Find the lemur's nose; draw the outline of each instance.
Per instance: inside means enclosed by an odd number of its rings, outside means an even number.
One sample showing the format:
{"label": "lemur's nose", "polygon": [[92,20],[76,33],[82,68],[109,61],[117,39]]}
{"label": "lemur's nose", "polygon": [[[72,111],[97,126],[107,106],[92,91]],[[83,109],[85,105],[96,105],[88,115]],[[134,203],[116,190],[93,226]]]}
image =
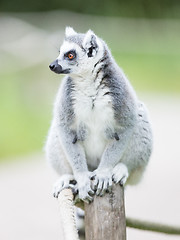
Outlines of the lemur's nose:
{"label": "lemur's nose", "polygon": [[52,62],[49,66],[49,68],[53,71],[59,66],[61,65],[58,64],[58,60],[56,60]]}
{"label": "lemur's nose", "polygon": [[55,67],[55,64],[50,64],[49,67],[52,71]]}
{"label": "lemur's nose", "polygon": [[62,73],[62,66],[58,64],[58,60],[56,60],[49,65],[50,70],[55,71],[53,72],[60,74],[58,73]]}

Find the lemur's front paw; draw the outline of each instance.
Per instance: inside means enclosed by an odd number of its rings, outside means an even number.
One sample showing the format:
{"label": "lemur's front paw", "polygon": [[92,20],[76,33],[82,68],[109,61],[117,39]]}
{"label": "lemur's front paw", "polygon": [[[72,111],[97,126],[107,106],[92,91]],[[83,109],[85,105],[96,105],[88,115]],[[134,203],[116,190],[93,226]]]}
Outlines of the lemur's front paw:
{"label": "lemur's front paw", "polygon": [[66,188],[71,188],[73,192],[73,194],[76,194],[77,192],[77,184],[75,180],[73,175],[67,174],[64,175],[59,178],[61,179],[57,179],[59,180],[54,184],[53,189],[53,196],[57,198],[58,198],[58,196],[61,191]]}
{"label": "lemur's front paw", "polygon": [[108,169],[97,169],[92,173],[91,178],[93,181],[92,186],[93,184],[93,190],[96,191],[96,195],[101,196],[102,196],[107,192],[111,192],[112,190],[112,172],[111,170],[107,168]]}
{"label": "lemur's front paw", "polygon": [[129,175],[128,172],[128,170],[125,164],[121,163],[120,163],[116,165],[113,170],[113,182],[116,183],[120,183],[121,186],[124,186],[126,182]]}
{"label": "lemur's front paw", "polygon": [[76,174],[76,178],[78,191],[78,195],[77,198],[80,198],[78,199],[85,201],[83,202],[89,203],[93,201],[93,197],[94,193],[93,189],[91,188],[90,173],[91,172],[78,172],[80,173]]}

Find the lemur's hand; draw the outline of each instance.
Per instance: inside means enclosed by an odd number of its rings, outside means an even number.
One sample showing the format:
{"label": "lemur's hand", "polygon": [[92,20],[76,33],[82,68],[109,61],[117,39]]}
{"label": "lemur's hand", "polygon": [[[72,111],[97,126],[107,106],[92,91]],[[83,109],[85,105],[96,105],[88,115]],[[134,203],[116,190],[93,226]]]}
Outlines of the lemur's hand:
{"label": "lemur's hand", "polygon": [[93,190],[96,191],[96,195],[101,196],[102,196],[107,192],[111,192],[112,188],[112,170],[108,168],[103,168],[105,169],[96,169],[91,175],[91,179],[93,180],[92,185]]}
{"label": "lemur's hand", "polygon": [[92,202],[94,193],[94,191],[91,187],[90,172],[86,171],[84,172],[82,172],[76,173],[76,177],[75,177],[77,182],[78,194],[78,198],[82,200],[87,203],[88,203]]}
{"label": "lemur's hand", "polygon": [[59,193],[64,189],[67,188],[71,188],[74,195],[77,194],[77,188],[76,184],[77,185],[73,175],[67,174],[65,174],[61,176],[56,182],[53,187],[53,196],[56,198],[58,198]]}

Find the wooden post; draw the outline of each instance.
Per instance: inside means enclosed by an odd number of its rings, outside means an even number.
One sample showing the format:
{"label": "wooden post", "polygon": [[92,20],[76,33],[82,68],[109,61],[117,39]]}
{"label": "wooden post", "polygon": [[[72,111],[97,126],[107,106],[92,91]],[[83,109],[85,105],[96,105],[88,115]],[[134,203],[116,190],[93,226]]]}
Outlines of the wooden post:
{"label": "wooden post", "polygon": [[126,221],[125,217],[124,196],[124,191],[123,187],[120,187],[120,185],[113,185],[112,193],[111,194],[107,194],[103,197],[95,197],[93,203],[89,204],[85,204],[85,232],[86,240],[126,240]]}

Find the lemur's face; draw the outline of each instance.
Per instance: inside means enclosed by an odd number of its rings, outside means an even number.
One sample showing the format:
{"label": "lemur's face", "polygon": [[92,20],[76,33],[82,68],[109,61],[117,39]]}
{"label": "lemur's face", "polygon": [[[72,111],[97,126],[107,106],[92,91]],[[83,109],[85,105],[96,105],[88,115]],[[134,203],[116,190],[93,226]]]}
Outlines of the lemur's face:
{"label": "lemur's face", "polygon": [[61,74],[67,74],[74,75],[83,76],[93,70],[94,66],[103,55],[103,45],[100,39],[90,30],[85,34],[79,34],[75,32],[72,28],[68,27],[66,29],[65,39],[61,47],[60,48],[60,53],[56,60],[52,63],[49,65],[50,69],[56,73]]}

